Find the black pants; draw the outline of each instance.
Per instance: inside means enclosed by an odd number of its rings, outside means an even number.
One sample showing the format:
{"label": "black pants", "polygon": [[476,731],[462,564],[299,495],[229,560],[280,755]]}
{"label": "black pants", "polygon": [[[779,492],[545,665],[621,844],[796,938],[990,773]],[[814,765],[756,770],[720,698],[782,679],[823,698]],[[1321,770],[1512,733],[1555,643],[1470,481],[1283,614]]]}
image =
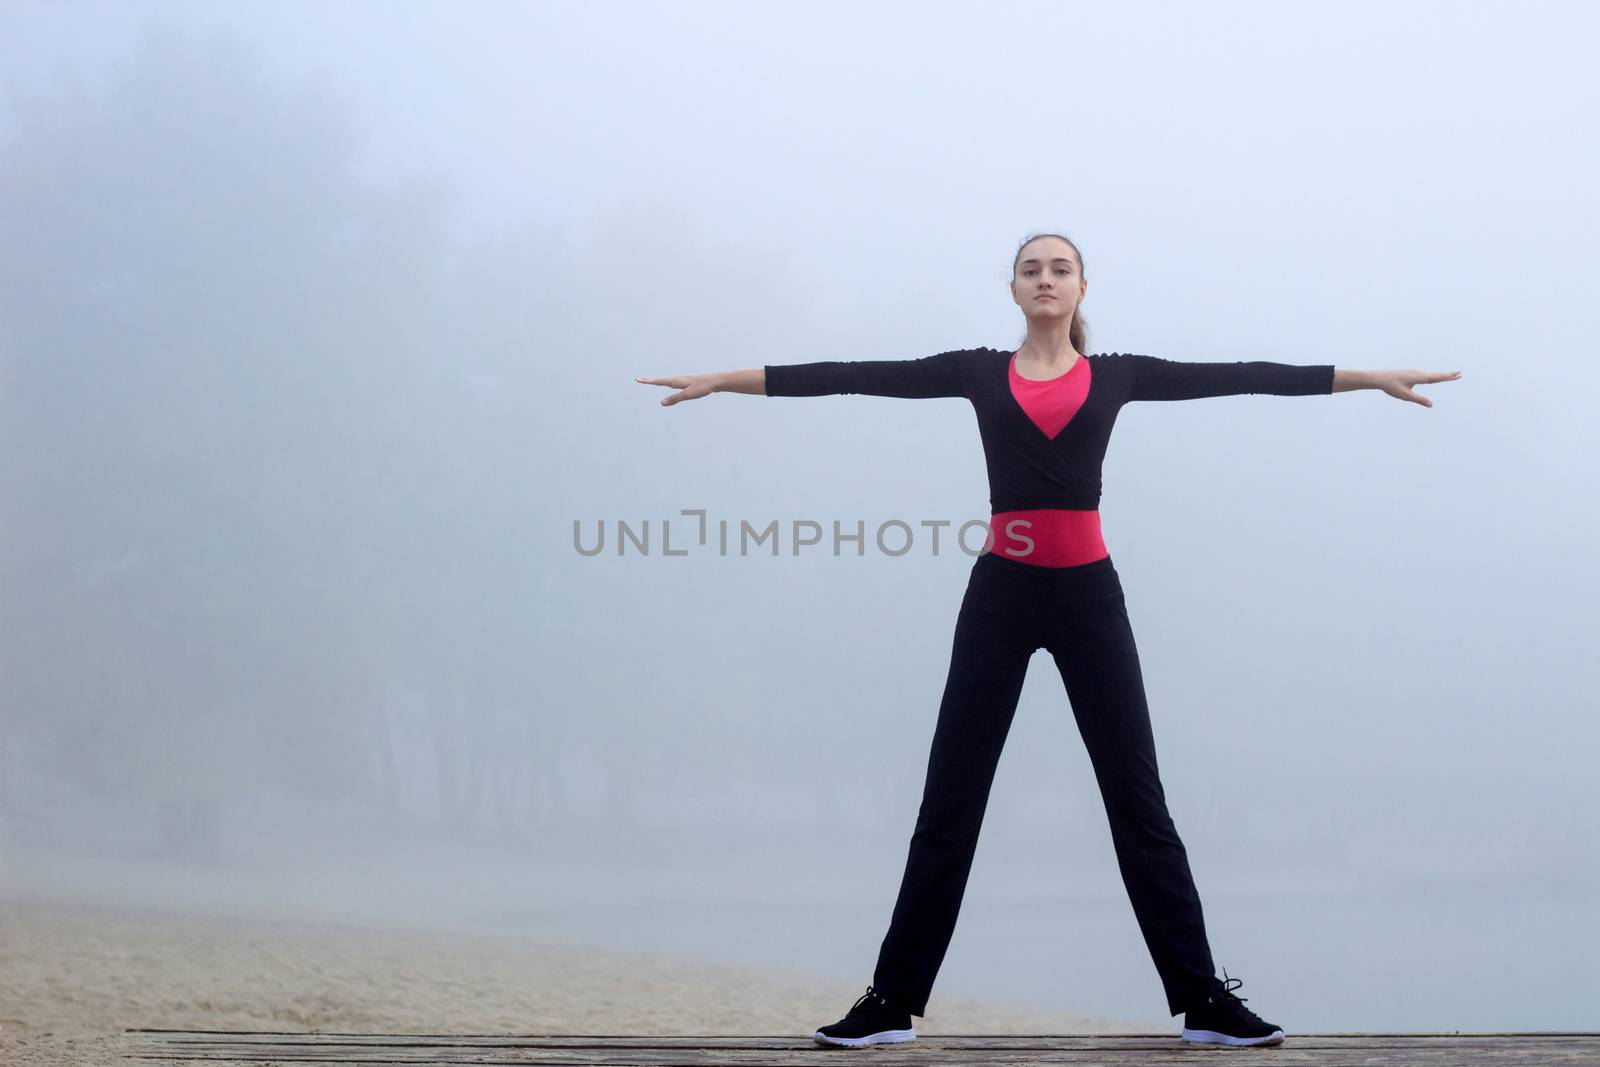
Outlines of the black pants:
{"label": "black pants", "polygon": [[1197,893],[1184,848],[1168,812],[1161,784],[1139,660],[1118,574],[1109,557],[1074,567],[1045,568],[987,553],[976,558],[955,627],[952,655],[930,753],[924,792],[896,905],[878,958],[873,983],[883,993],[921,1016],[954,930],[993,780],[1033,652],[1046,647],[1056,663],[1101,791],[1124,884],[1174,1016],[1217,985]]}

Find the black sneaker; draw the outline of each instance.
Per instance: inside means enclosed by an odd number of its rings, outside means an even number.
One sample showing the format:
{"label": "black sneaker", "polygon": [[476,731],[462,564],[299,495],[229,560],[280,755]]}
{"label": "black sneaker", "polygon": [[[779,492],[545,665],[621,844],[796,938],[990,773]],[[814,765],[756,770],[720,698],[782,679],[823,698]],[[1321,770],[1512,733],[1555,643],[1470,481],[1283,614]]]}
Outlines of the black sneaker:
{"label": "black sneaker", "polygon": [[1224,968],[1224,980],[1203,1002],[1186,1010],[1182,1041],[1195,1044],[1240,1046],[1281,1045],[1285,1038],[1283,1030],[1275,1024],[1267,1023],[1243,1005],[1244,998],[1238,997],[1231,991],[1243,984],[1241,979],[1229,979]]}
{"label": "black sneaker", "polygon": [[908,1042],[916,1039],[909,1011],[893,1004],[870,984],[865,994],[856,1001],[844,1018],[815,1032],[814,1039],[817,1044],[847,1046],[864,1046],[885,1043]]}

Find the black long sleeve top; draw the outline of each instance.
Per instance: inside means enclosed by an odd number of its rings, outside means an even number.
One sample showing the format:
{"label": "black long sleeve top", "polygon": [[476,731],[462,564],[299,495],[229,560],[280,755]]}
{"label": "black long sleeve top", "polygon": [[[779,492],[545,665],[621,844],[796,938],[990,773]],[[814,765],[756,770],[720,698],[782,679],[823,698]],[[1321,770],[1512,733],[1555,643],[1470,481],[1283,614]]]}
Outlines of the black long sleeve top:
{"label": "black long sleeve top", "polygon": [[987,347],[949,351],[911,360],[833,361],[764,366],[767,396],[808,396],[855,394],[905,398],[965,397],[975,410],[986,462],[992,513],[1041,508],[1098,509],[1101,492],[1101,467],[1117,414],[1126,402],[1146,400],[1179,400],[1242,394],[1305,395],[1332,394],[1333,365],[1294,365],[1262,361],[1220,362],[1176,362],[1146,355],[1113,353],[1083,356],[1092,379],[1082,404],[1053,439],[1035,424],[1013,394],[1010,384],[1011,353]]}

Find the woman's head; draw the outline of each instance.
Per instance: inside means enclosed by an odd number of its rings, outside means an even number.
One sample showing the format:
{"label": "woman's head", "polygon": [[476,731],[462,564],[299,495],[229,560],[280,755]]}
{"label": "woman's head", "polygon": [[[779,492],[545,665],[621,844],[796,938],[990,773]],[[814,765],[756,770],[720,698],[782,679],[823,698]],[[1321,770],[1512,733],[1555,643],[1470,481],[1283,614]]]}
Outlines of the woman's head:
{"label": "woman's head", "polygon": [[1074,349],[1081,353],[1086,352],[1087,326],[1078,309],[1087,289],[1081,253],[1068,238],[1055,234],[1036,234],[1023,241],[1014,258],[1010,287],[1013,298],[1028,319],[1031,328],[1035,323],[1052,325],[1059,322],[1070,322],[1068,338]]}

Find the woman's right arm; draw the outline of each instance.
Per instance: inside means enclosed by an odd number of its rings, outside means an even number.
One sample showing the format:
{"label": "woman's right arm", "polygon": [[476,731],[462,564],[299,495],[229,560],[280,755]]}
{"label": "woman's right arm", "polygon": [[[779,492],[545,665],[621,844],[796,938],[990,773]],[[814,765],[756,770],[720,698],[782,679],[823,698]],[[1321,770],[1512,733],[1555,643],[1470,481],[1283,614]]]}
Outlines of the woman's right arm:
{"label": "woman's right arm", "polygon": [[891,361],[824,361],[800,364],[765,365],[761,368],[662,378],[636,378],[640,383],[661,385],[681,390],[661,400],[665,406],[717,392],[733,392],[772,396],[810,396],[854,394],[909,398],[960,397],[966,395],[960,360],[965,351],[955,350],[916,359]]}

